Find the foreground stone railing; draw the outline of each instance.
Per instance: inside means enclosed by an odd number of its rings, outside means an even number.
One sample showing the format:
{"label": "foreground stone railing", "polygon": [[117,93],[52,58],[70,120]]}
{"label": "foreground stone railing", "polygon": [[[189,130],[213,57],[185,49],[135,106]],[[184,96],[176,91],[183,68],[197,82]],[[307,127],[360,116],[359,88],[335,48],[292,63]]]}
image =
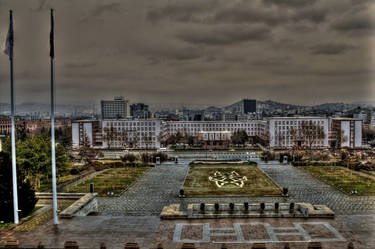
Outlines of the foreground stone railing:
{"label": "foreground stone railing", "polygon": [[180,209],[180,204],[173,204],[164,207],[160,215],[161,219],[184,219],[189,218],[193,219],[200,218],[334,218],[334,212],[325,205],[313,205],[309,203],[250,203],[244,202],[246,203],[211,203],[189,204],[186,211]]}
{"label": "foreground stone railing", "polygon": [[88,193],[75,202],[67,208],[58,215],[62,218],[71,218],[74,216],[85,216],[90,213],[93,212],[97,212],[98,208],[97,207],[97,201],[95,198],[97,195],[97,193]]}
{"label": "foreground stone railing", "polygon": [[[307,242],[307,249],[328,249],[331,247],[324,247],[321,242]],[[2,248],[16,248],[21,249],[24,247],[20,247],[18,239],[11,241],[6,241]],[[197,246],[193,243],[183,243],[181,247],[176,247],[174,248],[189,249],[194,249],[205,248],[205,245]],[[79,249],[79,244],[75,241],[66,241],[64,244],[64,249]],[[258,249],[267,249],[267,243],[254,243],[249,245],[245,248]],[[140,249],[139,243],[130,242],[124,243],[124,249]],[[279,249],[290,249],[289,243],[280,243]],[[34,248],[39,249],[48,248],[42,242],[38,242],[40,243]],[[350,242],[342,249],[353,249],[355,248],[352,242]],[[160,243],[151,248],[158,249],[164,249],[163,245]],[[97,247],[103,249],[107,248],[104,242]],[[228,249],[227,244],[222,244],[220,249]],[[275,248],[273,244],[273,248]],[[31,249],[33,248],[27,247]]]}

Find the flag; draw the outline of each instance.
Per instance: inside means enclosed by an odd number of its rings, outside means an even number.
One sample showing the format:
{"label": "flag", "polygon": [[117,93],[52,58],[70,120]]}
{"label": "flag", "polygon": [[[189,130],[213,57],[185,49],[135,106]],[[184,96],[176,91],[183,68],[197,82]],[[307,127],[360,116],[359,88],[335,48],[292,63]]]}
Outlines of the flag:
{"label": "flag", "polygon": [[51,8],[51,23],[50,40],[50,57],[53,58],[54,58],[54,24],[53,15],[53,11]]}
{"label": "flag", "polygon": [[8,33],[7,35],[5,48],[4,53],[8,55],[10,60],[11,59],[13,58],[13,49],[14,37],[13,24],[12,15],[12,11],[10,11],[10,21]]}

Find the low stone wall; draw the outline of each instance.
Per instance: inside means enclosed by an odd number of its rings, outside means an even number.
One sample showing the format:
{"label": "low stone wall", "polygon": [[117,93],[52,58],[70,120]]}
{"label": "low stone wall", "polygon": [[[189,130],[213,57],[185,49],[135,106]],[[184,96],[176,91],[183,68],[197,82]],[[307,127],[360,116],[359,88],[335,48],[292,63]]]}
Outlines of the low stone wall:
{"label": "low stone wall", "polygon": [[97,201],[95,198],[97,195],[97,193],[88,193],[75,202],[70,206],[60,213],[59,216],[62,218],[71,218],[74,216],[85,216],[92,212],[97,212],[98,210],[98,206]]}
{"label": "low stone wall", "polygon": [[161,219],[175,219],[188,218],[192,219],[201,218],[334,218],[334,212],[325,205],[313,205],[309,203],[277,203],[275,206],[275,203],[218,203],[215,204],[211,203],[202,203],[198,204],[189,204],[186,211],[180,209],[180,204],[173,204],[164,207],[160,215]]}

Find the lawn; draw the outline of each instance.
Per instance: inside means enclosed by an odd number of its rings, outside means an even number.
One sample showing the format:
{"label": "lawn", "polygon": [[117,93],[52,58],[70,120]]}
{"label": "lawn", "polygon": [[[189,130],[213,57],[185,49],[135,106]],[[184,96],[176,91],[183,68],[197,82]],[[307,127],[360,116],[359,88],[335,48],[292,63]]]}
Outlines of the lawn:
{"label": "lawn", "polygon": [[[79,177],[79,174],[74,175],[70,174],[68,174],[57,178],[57,184],[61,184],[65,182],[69,181],[77,177]],[[52,186],[52,181],[50,178],[49,181],[45,181],[41,182],[39,190],[38,190],[39,192],[43,192],[51,190]]]}
{"label": "lawn", "polygon": [[114,196],[118,196],[121,192],[142,175],[145,171],[149,169],[148,167],[124,167],[122,168],[112,168],[100,174],[95,177],[77,185],[67,189],[67,192],[80,193],[85,193],[90,191],[90,183],[94,183],[95,192],[97,192],[99,196],[107,196],[107,192],[113,193]]}
{"label": "lawn", "polygon": [[184,192],[187,197],[192,197],[203,196],[207,197],[236,196],[279,196],[283,193],[272,180],[267,176],[257,167],[247,165],[235,166],[221,165],[216,165],[191,167],[184,184]]}
{"label": "lawn", "polygon": [[375,195],[375,177],[368,175],[364,173],[351,170],[343,167],[337,166],[308,166],[306,167],[301,167],[311,173],[314,176],[321,179],[343,191],[350,194],[352,190],[357,190],[359,195]]}

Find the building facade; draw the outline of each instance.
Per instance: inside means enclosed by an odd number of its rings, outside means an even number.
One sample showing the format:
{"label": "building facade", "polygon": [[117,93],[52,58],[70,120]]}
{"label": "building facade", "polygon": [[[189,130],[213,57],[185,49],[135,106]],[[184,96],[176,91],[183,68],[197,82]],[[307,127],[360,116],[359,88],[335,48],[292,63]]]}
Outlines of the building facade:
{"label": "building facade", "polygon": [[346,147],[351,148],[362,148],[362,133],[363,121],[362,119],[342,118],[334,118],[330,120],[330,128],[331,132],[330,139],[330,146],[334,148],[342,148]]}
{"label": "building facade", "polygon": [[203,148],[208,149],[221,149],[226,148],[230,145],[231,137],[232,133],[228,131],[202,131],[198,132],[198,138],[202,143]]}
{"label": "building facade", "polygon": [[[301,147],[324,148],[328,148],[329,125],[328,118],[316,117],[275,117],[269,119],[269,136],[270,142],[269,146],[272,148],[284,148]],[[315,130],[317,132],[312,132],[311,130]]]}
{"label": "building facade", "polygon": [[[48,131],[51,127],[51,124],[50,119],[24,119],[16,116],[15,121],[15,125],[16,129],[24,129],[32,134],[35,134],[43,130],[43,129]],[[7,135],[11,133],[11,118],[9,117],[0,117],[0,134]],[[56,118],[55,121],[55,129],[64,129],[69,128],[71,124],[71,120],[67,118]]]}
{"label": "building facade", "polygon": [[75,149],[79,148],[83,146],[98,148],[101,148],[103,144],[102,139],[102,135],[101,122],[96,120],[80,120],[76,121],[72,121],[72,147]]}
{"label": "building facade", "polygon": [[143,119],[147,119],[151,118],[151,113],[149,110],[149,106],[143,103],[138,103],[130,105],[130,116],[134,118]]}
{"label": "building facade", "polygon": [[150,119],[146,120],[103,120],[102,123],[103,145],[104,148],[120,149],[121,148],[132,148],[153,149],[160,148],[159,138],[161,131],[161,121],[154,119]]}
{"label": "building facade", "polygon": [[260,120],[238,121],[164,121],[157,119],[140,119],[136,120],[128,119],[112,119],[97,121],[88,120],[72,121],[72,140],[73,148],[78,148],[85,145],[96,148],[105,149],[122,149],[129,148],[152,149],[160,148],[160,141],[178,133],[182,135],[188,135],[196,137],[209,149],[216,148],[223,148],[228,145],[234,132],[244,130],[249,137],[257,137],[268,143],[270,148],[281,149],[297,147],[298,148],[314,148],[318,149],[332,147],[341,147],[360,148],[362,145],[362,120],[355,119],[337,118],[330,119],[323,117],[272,117],[268,122]]}
{"label": "building facade", "polygon": [[115,97],[114,100],[103,100],[101,101],[101,105],[102,119],[122,119],[126,118],[128,114],[127,109],[128,101],[126,100],[122,97]]}
{"label": "building facade", "polygon": [[165,121],[163,128],[163,135],[170,135],[178,133],[185,134],[196,136],[201,132],[226,131],[230,132],[232,134],[236,131],[245,130],[248,136],[257,136],[263,139],[268,139],[268,126],[266,121],[254,120],[248,121]]}

